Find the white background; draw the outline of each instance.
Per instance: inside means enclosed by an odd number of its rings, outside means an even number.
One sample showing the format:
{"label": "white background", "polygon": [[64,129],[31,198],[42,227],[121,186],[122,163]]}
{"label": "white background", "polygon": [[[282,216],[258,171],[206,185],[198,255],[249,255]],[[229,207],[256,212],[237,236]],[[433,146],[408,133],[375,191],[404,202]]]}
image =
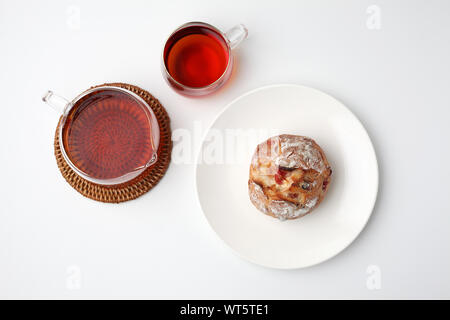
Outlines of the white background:
{"label": "white background", "polygon": [[[450,156],[449,148],[450,126],[450,1],[323,1],[119,1],[0,1],[0,78],[1,106],[0,129],[1,142],[0,219],[0,298],[370,298],[450,298],[450,204],[449,200]],[[298,83],[318,88],[338,98],[358,116],[367,129],[376,149],[380,170],[379,196],[371,219],[360,237],[340,255],[320,265],[302,270],[286,271],[270,270],[239,259],[211,230],[196,200],[194,184],[194,164],[173,164],[157,187],[137,200],[117,205],[102,204],[82,197],[65,182],[57,168],[53,154],[53,137],[58,115],[41,101],[42,94],[49,89],[71,98],[92,85],[115,81],[128,82],[149,90],[164,104],[172,119],[172,128],[193,128],[195,121],[200,121],[205,130],[228,102],[245,92],[263,85],[279,83]],[[236,67],[231,80],[223,90],[208,98],[192,99],[177,95],[165,84],[160,71],[160,56],[164,40],[178,25],[193,20],[209,22],[223,30],[242,22],[249,28],[249,37],[236,52]],[[381,30],[367,28],[367,7],[377,5],[381,10]],[[381,286],[380,290],[369,290],[367,268],[372,265],[379,266]]]}

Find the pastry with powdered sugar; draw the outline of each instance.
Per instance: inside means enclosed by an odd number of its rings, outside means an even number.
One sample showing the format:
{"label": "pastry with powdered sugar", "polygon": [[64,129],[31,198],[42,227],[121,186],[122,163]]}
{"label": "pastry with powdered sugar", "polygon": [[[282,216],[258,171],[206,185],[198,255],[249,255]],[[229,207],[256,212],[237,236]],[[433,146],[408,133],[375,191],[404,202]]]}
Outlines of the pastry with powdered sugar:
{"label": "pastry with powdered sugar", "polygon": [[266,214],[282,220],[299,218],[311,212],[323,199],[328,189],[332,171],[324,152],[313,139],[302,136],[284,134],[273,137],[258,145],[251,162],[249,179],[248,183],[250,200],[257,209]]}

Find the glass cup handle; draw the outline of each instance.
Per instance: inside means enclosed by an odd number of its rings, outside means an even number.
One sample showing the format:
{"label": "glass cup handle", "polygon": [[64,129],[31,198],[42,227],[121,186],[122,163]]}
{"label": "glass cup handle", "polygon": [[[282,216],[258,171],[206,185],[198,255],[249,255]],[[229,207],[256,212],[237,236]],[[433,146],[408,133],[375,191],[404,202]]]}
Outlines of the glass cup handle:
{"label": "glass cup handle", "polygon": [[42,100],[56,111],[61,114],[63,114],[65,110],[65,109],[69,104],[70,102],[61,96],[58,95],[49,90],[45,94],[42,98]]}
{"label": "glass cup handle", "polygon": [[248,35],[248,31],[246,27],[242,24],[239,24],[228,30],[225,34],[226,37],[229,43],[231,49],[233,49],[237,47],[242,41],[246,39]]}

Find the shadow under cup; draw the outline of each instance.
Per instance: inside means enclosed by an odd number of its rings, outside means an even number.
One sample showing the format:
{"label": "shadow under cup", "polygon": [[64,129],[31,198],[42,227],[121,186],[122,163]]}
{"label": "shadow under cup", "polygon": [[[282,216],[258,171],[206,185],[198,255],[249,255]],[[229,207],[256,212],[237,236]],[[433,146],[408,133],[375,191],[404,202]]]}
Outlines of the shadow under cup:
{"label": "shadow under cup", "polygon": [[60,142],[65,159],[74,170],[85,178],[95,183],[112,185],[126,182],[134,178],[155,162],[159,140],[159,129],[156,118],[148,105],[124,89],[109,87],[91,91],[75,100],[72,106],[63,119],[60,135]]}

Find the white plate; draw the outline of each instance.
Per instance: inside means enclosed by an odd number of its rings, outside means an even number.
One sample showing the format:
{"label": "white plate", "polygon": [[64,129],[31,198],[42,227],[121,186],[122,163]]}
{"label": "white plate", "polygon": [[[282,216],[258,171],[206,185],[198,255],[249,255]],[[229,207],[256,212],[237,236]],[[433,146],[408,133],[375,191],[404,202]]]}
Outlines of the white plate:
{"label": "white plate", "polygon": [[[203,142],[196,169],[196,184],[199,201],[205,216],[213,229],[238,255],[254,263],[268,267],[284,269],[300,268],[314,265],[333,257],[344,249],[358,236],[370,217],[376,198],[378,187],[378,168],[375,152],[367,132],[357,118],[341,103],[334,98],[318,90],[298,85],[275,85],[257,89],[245,94],[231,102],[214,122]],[[311,214],[295,220],[279,221],[258,211],[249,200],[247,186],[250,160],[257,144],[274,135],[283,133],[311,136],[323,149],[333,169],[332,180],[327,194],[323,201]]]}

